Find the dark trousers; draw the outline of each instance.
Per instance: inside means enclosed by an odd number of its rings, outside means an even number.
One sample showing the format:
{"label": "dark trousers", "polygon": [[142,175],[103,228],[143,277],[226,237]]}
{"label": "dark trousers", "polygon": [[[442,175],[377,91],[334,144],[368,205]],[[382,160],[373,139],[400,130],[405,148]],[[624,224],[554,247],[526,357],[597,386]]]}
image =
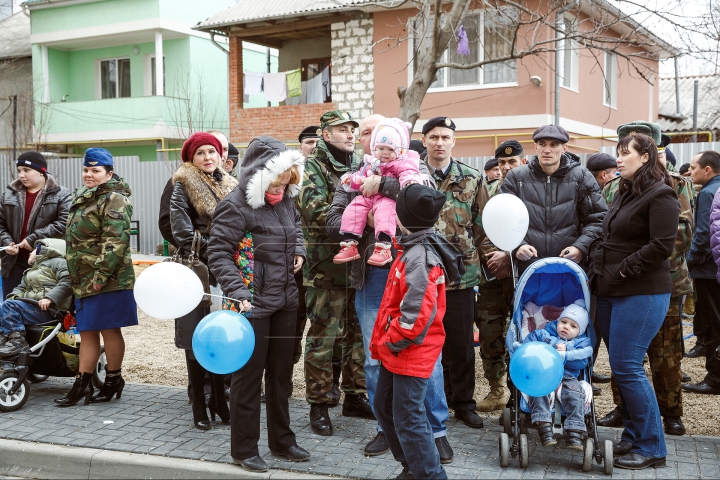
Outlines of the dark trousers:
{"label": "dark trousers", "polygon": [[442,353],[442,361],[446,376],[445,386],[449,407],[457,412],[474,411],[476,407],[476,403],[473,397],[475,388],[475,355],[473,331],[475,300],[475,293],[473,288],[457,290],[446,290],[446,311],[443,321],[446,337]]}
{"label": "dark trousers", "polygon": [[297,318],[293,360],[293,364],[296,364],[302,357],[303,351],[302,346],[302,342],[307,323],[307,312],[305,300],[306,288],[303,284],[303,272],[301,268],[294,276],[295,281],[298,288],[299,305],[297,311]]}
{"label": "dark trousers", "polygon": [[3,301],[12,290],[20,284],[25,270],[29,268],[28,258],[24,257],[18,257],[15,264],[11,270],[8,277],[3,277],[2,279]]}
{"label": "dark trousers", "polygon": [[288,399],[292,390],[292,362],[296,321],[296,311],[276,311],[268,317],[258,318],[253,315],[248,319],[254,329],[255,337],[255,346],[251,357],[245,366],[233,374],[230,397],[231,423],[231,454],[233,458],[241,460],[259,455],[257,445],[260,435],[260,399],[262,375],[265,371],[265,388],[268,440],[269,448],[274,451],[281,451],[297,444],[295,434],[290,428],[289,406]]}
{"label": "dark trousers", "polygon": [[446,479],[447,475],[441,464],[430,423],[427,417],[424,402],[429,379],[393,374],[381,365],[374,397],[374,411],[395,459],[409,468],[415,478],[430,479]]}
{"label": "dark trousers", "polygon": [[720,344],[720,284],[714,279],[694,279],[697,296],[695,320],[700,319],[708,325],[708,334],[705,340],[707,350],[706,363],[706,367],[707,373],[704,381],[709,385],[715,388],[720,388],[720,360],[716,356],[716,350]]}

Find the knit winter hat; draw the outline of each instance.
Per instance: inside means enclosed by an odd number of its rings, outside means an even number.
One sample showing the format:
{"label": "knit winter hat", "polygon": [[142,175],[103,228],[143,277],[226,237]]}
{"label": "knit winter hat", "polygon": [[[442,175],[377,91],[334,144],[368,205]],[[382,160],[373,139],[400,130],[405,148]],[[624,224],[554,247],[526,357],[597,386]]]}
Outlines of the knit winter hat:
{"label": "knit winter hat", "polygon": [[588,325],[589,319],[588,313],[586,309],[576,304],[573,304],[566,307],[561,314],[559,318],[568,318],[574,321],[578,324],[579,328],[579,335],[584,334],[586,330]]}
{"label": "knit winter hat", "polygon": [[438,219],[446,198],[444,194],[433,188],[419,184],[412,184],[400,190],[396,202],[396,212],[402,226],[411,232],[415,232],[433,227]]}
{"label": "knit winter hat", "polygon": [[379,122],[374,129],[371,139],[371,151],[374,153],[376,146],[386,146],[392,148],[398,156],[402,155],[408,151],[410,138],[409,132],[410,124],[397,118],[386,118]]}
{"label": "knit winter hat", "polygon": [[218,139],[212,134],[203,132],[198,132],[191,135],[184,143],[181,152],[181,157],[183,162],[192,162],[194,155],[198,148],[204,145],[209,145],[214,146],[220,157],[223,151],[222,145]]}
{"label": "knit winter hat", "polygon": [[40,152],[33,151],[23,153],[17,157],[17,167],[21,166],[30,168],[35,170],[45,175],[47,174],[47,162],[45,158]]}

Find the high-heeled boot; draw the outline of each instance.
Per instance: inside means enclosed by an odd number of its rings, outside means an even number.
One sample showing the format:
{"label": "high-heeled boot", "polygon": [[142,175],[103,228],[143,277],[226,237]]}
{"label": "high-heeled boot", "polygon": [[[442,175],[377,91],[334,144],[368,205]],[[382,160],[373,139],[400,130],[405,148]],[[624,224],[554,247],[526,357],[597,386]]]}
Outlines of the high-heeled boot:
{"label": "high-heeled boot", "polygon": [[208,418],[204,392],[205,370],[197,361],[193,356],[191,351],[186,350],[186,362],[191,385],[192,409],[194,426],[201,430],[210,430],[211,426]]}
{"label": "high-heeled boot", "polygon": [[91,402],[106,402],[111,400],[114,395],[117,399],[121,398],[122,391],[125,385],[125,382],[121,375],[121,369],[111,371],[106,368],[106,376],[105,381],[98,394],[92,397]]}
{"label": "high-heeled boot", "polygon": [[60,407],[65,407],[72,406],[78,403],[79,400],[84,397],[84,401],[83,405],[87,405],[90,403],[94,390],[92,383],[92,373],[84,373],[76,375],[74,384],[71,389],[64,398],[55,399],[54,402]]}
{"label": "high-heeled boot", "polygon": [[211,395],[208,404],[211,420],[215,422],[216,412],[219,416],[222,423],[226,425],[230,423],[230,414],[228,405],[225,399],[224,375],[212,374],[211,372]]}

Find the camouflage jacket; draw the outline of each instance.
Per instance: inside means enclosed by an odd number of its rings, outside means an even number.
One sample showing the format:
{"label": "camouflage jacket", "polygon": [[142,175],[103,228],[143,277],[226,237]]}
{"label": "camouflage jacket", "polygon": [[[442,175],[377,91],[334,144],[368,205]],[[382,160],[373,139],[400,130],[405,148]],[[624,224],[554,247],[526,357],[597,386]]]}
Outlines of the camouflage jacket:
{"label": "camouflage jacket", "polygon": [[[669,170],[673,187],[677,193],[680,204],[680,210],[678,230],[674,248],[670,258],[671,278],[673,286],[672,296],[686,295],[693,291],[692,282],[688,276],[688,269],[686,261],[686,254],[690,249],[693,233],[693,222],[694,196],[691,183],[684,177]],[[618,192],[620,177],[616,177],[607,183],[603,189],[602,194],[609,206]]]}
{"label": "camouflage jacket", "polygon": [[351,264],[333,264],[333,257],[340,251],[340,243],[327,236],[326,220],[340,177],[347,172],[356,170],[362,160],[356,154],[352,155],[351,165],[347,165],[335,159],[328,149],[324,141],[320,140],[313,151],[307,156],[300,193],[295,199],[301,219],[307,254],[307,259],[303,266],[304,286],[325,289],[335,289],[349,287]]}
{"label": "camouflage jacket", "polygon": [[498,193],[501,186],[503,182],[503,178],[500,178],[492,182],[488,183],[487,184],[487,188],[489,195],[490,199],[491,198],[496,194]]}
{"label": "camouflage jacket", "polygon": [[[448,289],[463,289],[475,287],[480,284],[482,277],[479,252],[481,243],[486,236],[482,225],[482,212],[488,200],[488,192],[480,172],[454,159],[444,181],[433,174],[434,179],[440,191],[446,194],[447,200],[440,213],[440,217],[435,226],[440,233],[462,253],[466,271],[458,285]],[[432,173],[433,168],[428,167]]]}
{"label": "camouflage jacket", "polygon": [[[133,289],[135,278],[129,246],[130,224],[132,213],[132,206],[128,198],[131,194],[130,187],[120,178],[114,175],[112,179],[106,183],[91,189],[83,186],[75,192],[68,219],[66,234],[68,268],[72,281],[73,290],[77,299],[107,292]],[[104,286],[99,292],[94,290],[93,283]]]}
{"label": "camouflage jacket", "polygon": [[72,296],[71,282],[65,258],[66,250],[64,240],[53,238],[36,240],[35,246],[42,245],[40,251],[31,267],[24,272],[21,282],[8,296],[8,300],[19,298],[26,298],[39,301],[46,298],[52,301],[59,310],[66,311],[70,309]]}

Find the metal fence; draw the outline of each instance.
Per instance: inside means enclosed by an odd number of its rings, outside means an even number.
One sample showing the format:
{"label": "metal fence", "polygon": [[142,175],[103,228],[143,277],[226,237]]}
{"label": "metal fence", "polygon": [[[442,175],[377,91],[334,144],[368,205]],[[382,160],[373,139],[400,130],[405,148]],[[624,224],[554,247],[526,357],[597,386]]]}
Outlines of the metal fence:
{"label": "metal fence", "polygon": [[[699,142],[695,143],[672,143],[667,147],[671,150],[677,161],[676,168],[685,163],[690,163],[691,159],[697,154],[703,151],[712,150],[720,152],[720,142]],[[601,151],[611,155],[616,156],[616,150],[614,146],[610,146],[608,147],[602,147]]]}
{"label": "metal fence", "polygon": [[[154,254],[157,247],[163,240],[158,228],[159,210],[160,197],[167,182],[176,168],[179,162],[141,162],[138,156],[114,157],[115,167],[115,172],[127,182],[131,189],[132,193],[130,200],[133,205],[133,221],[138,221],[140,243],[139,248],[139,253],[148,254]],[[82,158],[49,158],[48,163],[48,171],[57,180],[59,184],[73,191],[81,185]],[[9,160],[8,156],[0,155],[0,184],[4,188],[13,181],[10,168],[7,167]],[[131,245],[136,248],[135,239]]]}

